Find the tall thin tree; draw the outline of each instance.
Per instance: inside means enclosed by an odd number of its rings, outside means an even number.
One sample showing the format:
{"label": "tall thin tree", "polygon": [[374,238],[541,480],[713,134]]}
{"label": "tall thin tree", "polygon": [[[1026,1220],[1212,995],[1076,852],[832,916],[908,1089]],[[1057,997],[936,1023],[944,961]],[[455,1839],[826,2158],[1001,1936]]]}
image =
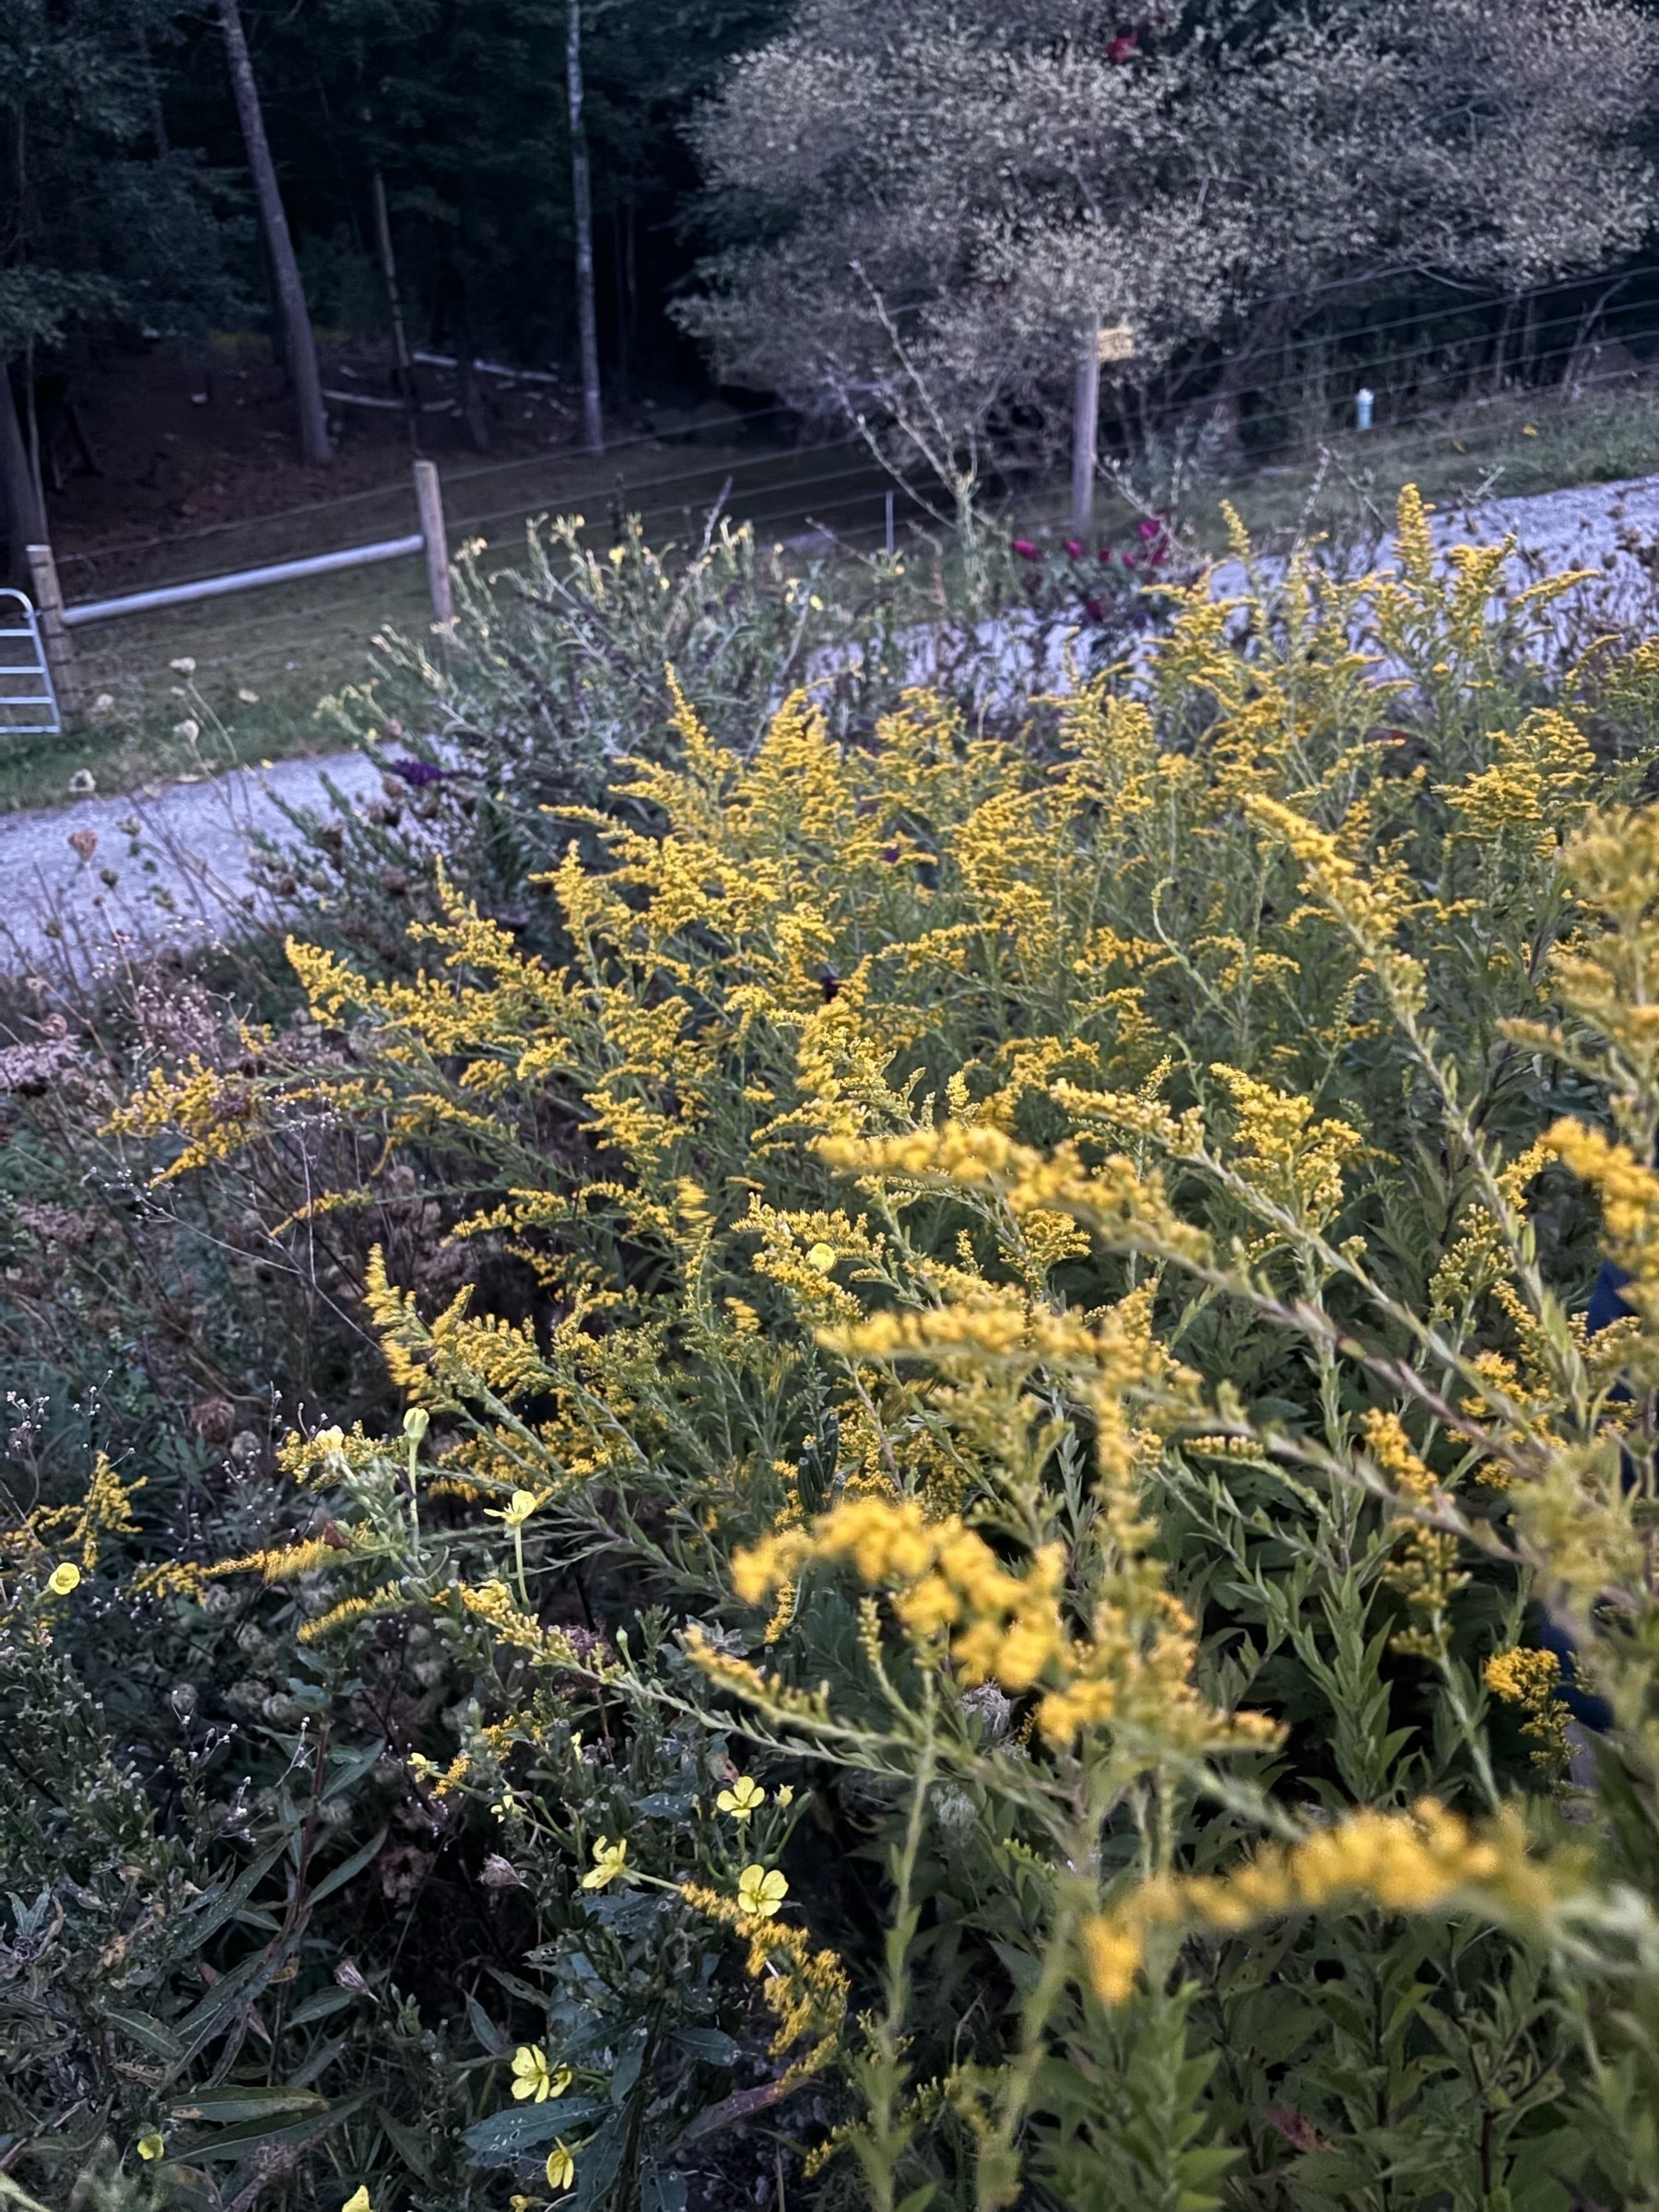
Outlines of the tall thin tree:
{"label": "tall thin tree", "polygon": [[325,466],[332,459],[315,344],[303,288],[266,135],[257,86],[237,0],[218,0],[233,98],[253,181],[261,227],[268,259],[287,366],[296,398],[302,458],[310,465]]}
{"label": "tall thin tree", "polygon": [[594,236],[590,163],[583,112],[581,0],[569,0],[566,62],[571,153],[572,200],[575,235],[575,279],[585,441],[589,451],[597,453],[605,451],[596,317]]}

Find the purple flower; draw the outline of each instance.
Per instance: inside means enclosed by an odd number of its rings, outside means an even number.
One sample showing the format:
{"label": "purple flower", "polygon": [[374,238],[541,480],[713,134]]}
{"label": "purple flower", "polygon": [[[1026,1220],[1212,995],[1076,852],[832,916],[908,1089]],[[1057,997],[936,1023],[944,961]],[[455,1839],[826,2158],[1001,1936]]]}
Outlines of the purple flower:
{"label": "purple flower", "polygon": [[1112,557],[1112,548],[1108,545],[1102,545],[1098,551],[1098,560],[1104,565],[1109,565]]}
{"label": "purple flower", "polygon": [[1143,541],[1148,541],[1160,535],[1164,527],[1159,520],[1148,517],[1144,519],[1136,525],[1137,535]]}
{"label": "purple flower", "polygon": [[1104,619],[1104,608],[1102,601],[1097,596],[1090,596],[1084,601],[1084,612],[1091,621],[1100,622]]}
{"label": "purple flower", "polygon": [[391,763],[391,772],[398,776],[413,789],[426,788],[443,781],[453,772],[445,770],[431,762],[414,759],[404,759]]}
{"label": "purple flower", "polygon": [[1029,561],[1038,562],[1044,559],[1041,550],[1034,542],[1023,537],[1016,537],[1011,542],[1011,550],[1018,557]]}
{"label": "purple flower", "polygon": [[1124,568],[1133,571],[1136,565],[1136,558],[1134,553],[1125,551],[1122,558]]}
{"label": "purple flower", "polygon": [[1075,538],[1068,538],[1065,543],[1065,550],[1070,559],[1078,560],[1084,557],[1084,549],[1080,542]]}

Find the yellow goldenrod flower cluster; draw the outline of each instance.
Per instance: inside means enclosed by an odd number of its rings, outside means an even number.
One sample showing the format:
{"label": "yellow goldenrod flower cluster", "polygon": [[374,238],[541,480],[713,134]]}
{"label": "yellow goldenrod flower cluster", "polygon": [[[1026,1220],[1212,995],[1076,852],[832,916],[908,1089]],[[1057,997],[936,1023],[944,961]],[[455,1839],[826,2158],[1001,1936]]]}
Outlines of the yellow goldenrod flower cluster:
{"label": "yellow goldenrod flower cluster", "polygon": [[[792,2082],[824,2068],[836,2050],[844,2022],[851,1986],[844,1966],[833,1951],[813,1947],[805,1931],[778,1918],[778,1908],[788,1886],[765,1895],[763,1871],[757,1867],[744,1871],[762,1877],[761,1904],[771,1909],[756,1912],[741,1894],[735,1899],[695,1882],[683,1885],[680,1893],[688,1904],[720,1924],[734,1928],[749,1944],[746,1970],[760,1990],[776,2023],[771,2049],[774,2057],[794,2053],[784,2077]],[[782,1885],[782,1875],[771,1878]]]}
{"label": "yellow goldenrod flower cluster", "polygon": [[1236,1934],[1265,1919],[1333,1908],[1347,1911],[1370,1905],[1391,1913],[1415,1914],[1467,1905],[1488,1917],[1541,1924],[1556,1901],[1557,1888],[1548,1872],[1529,1859],[1522,1822],[1508,1812],[1480,1832],[1432,1799],[1423,1799],[1405,1814],[1361,1810],[1290,1845],[1270,1847],[1230,1876],[1164,1877],[1145,1883],[1112,1911],[1089,1919],[1082,1935],[1088,1980],[1104,2004],[1123,2003],[1146,1956],[1147,1936],[1154,1928]]}
{"label": "yellow goldenrod flower cluster", "polygon": [[1525,1714],[1522,1733],[1534,1741],[1534,1759],[1547,1772],[1558,1775],[1565,1767],[1569,1754],[1568,1729],[1571,1712],[1559,1694],[1562,1671],[1558,1655],[1549,1650],[1518,1647],[1495,1654],[1487,1661],[1481,1678],[1499,1699],[1520,1707]]}
{"label": "yellow goldenrod flower cluster", "polygon": [[1048,1743],[1065,1747],[1088,1730],[1116,1721],[1157,1727],[1169,1740],[1224,1737],[1234,1729],[1242,1740],[1269,1740],[1273,1732],[1246,1715],[1230,1724],[1204,1710],[1190,1678],[1194,1656],[1190,1619],[1176,1601],[1161,1589],[1147,1592],[1137,1617],[1109,1598],[1098,1606],[1088,1638],[1070,1633],[1063,1606],[1066,1560],[1059,1545],[1044,1545],[1018,1573],[1006,1567],[985,1538],[954,1516],[929,1524],[920,1502],[871,1496],[845,1502],[809,1528],[785,1530],[734,1559],[733,1575],[739,1594],[754,1603],[814,1563],[849,1565],[868,1586],[888,1590],[896,1615],[911,1638],[924,1648],[943,1643],[964,1685],[994,1681],[1016,1695],[1042,1687],[1036,1724]]}
{"label": "yellow goldenrod flower cluster", "polygon": [[[1393,1638],[1394,1649],[1418,1657],[1437,1658],[1446,1651],[1451,1630],[1450,1609],[1454,1595],[1468,1585],[1469,1574],[1458,1570],[1459,1540],[1451,1531],[1428,1525],[1424,1520],[1402,1520],[1386,1572],[1388,1581],[1404,1594],[1414,1617],[1413,1625]],[[1441,1493],[1441,1487],[1412,1445],[1397,1413],[1374,1407],[1364,1415],[1360,1428],[1370,1454],[1404,1505],[1427,1513]]]}

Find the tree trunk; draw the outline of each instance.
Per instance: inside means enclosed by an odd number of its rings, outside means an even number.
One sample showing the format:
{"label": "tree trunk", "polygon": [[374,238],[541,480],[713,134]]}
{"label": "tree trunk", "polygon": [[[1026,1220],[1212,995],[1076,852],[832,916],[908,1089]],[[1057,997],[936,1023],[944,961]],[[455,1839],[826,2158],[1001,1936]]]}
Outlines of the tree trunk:
{"label": "tree trunk", "polygon": [[301,454],[308,465],[326,466],[331,457],[315,345],[303,289],[265,133],[255,78],[236,0],[218,0],[234,101],[253,180],[261,226],[270,268],[283,353],[297,401]]}
{"label": "tree trunk", "polygon": [[0,507],[3,511],[8,572],[18,584],[28,580],[27,546],[47,542],[47,525],[41,491],[30,465],[11,382],[6,365],[0,361]]}
{"label": "tree trunk", "polygon": [[392,328],[397,388],[409,410],[412,436],[418,428],[419,399],[412,359],[408,347],[389,219],[389,212],[382,171],[378,167],[373,172],[371,187],[377,251],[381,264]]}
{"label": "tree trunk", "polygon": [[1082,326],[1075,371],[1072,468],[1072,528],[1081,537],[1091,530],[1094,518],[1098,446],[1100,371],[1099,318],[1091,316]]}
{"label": "tree trunk", "polygon": [[584,433],[588,450],[596,453],[605,452],[598,351],[590,164],[583,119],[583,97],[581,47],[581,0],[569,0],[567,47],[567,78],[571,149],[572,198],[575,237],[575,268]]}
{"label": "tree trunk", "polygon": [[629,394],[629,354],[623,221],[620,209],[613,213],[611,224],[612,256],[616,309],[616,391],[619,405],[626,406]]}

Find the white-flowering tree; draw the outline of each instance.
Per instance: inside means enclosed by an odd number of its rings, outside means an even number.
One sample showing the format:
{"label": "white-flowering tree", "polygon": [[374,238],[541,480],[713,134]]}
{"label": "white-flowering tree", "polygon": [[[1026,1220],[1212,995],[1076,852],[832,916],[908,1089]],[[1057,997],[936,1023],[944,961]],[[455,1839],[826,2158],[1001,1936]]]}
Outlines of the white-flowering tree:
{"label": "white-flowering tree", "polygon": [[697,120],[694,137],[724,244],[704,264],[704,290],[681,312],[727,379],[772,389],[806,409],[882,428],[966,498],[987,440],[1006,453],[1056,444],[1076,389],[1092,406],[1091,381],[1073,372],[1100,324],[1134,331],[1133,379],[1144,387],[1202,338],[1225,339],[1240,366],[1284,334],[1326,287],[1418,275],[1512,293],[1630,248],[1648,227],[1653,178],[1633,142],[1655,66],[1655,33],[1629,0],[1333,0],[1274,12],[1225,0],[1127,25],[1118,6],[1079,0],[806,0],[789,33],[743,63]]}

